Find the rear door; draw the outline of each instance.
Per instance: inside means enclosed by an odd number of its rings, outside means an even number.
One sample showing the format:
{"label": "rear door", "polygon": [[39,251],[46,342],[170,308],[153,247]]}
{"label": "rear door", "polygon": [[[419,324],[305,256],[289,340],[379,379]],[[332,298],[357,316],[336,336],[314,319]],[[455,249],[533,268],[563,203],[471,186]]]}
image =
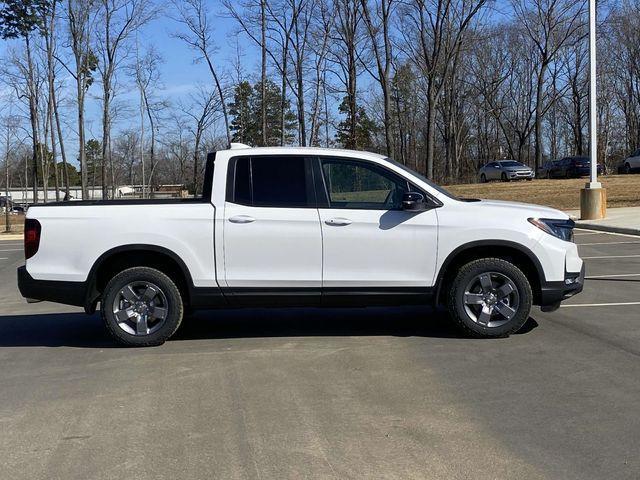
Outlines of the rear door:
{"label": "rear door", "polygon": [[399,175],[384,167],[371,162],[344,158],[320,157],[319,166],[321,181],[318,190],[319,211],[323,236],[323,295],[343,295],[355,291],[380,294],[425,289],[433,284],[437,251],[437,215],[435,209],[417,213],[401,209],[403,194],[410,190],[419,190]]}
{"label": "rear door", "polygon": [[260,297],[271,296],[279,305],[288,298],[295,304],[302,298],[313,303],[313,298],[319,301],[322,278],[322,237],[311,171],[311,159],[300,156],[248,156],[232,158],[229,163],[227,183],[227,196],[224,213],[224,242],[225,281],[234,296]]}

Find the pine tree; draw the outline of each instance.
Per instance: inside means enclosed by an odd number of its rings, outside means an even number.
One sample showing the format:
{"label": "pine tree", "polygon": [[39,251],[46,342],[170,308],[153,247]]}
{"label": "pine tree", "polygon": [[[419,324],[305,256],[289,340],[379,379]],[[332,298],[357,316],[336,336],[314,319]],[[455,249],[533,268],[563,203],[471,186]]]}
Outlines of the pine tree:
{"label": "pine tree", "polygon": [[372,139],[378,129],[374,121],[369,118],[364,108],[360,106],[356,110],[356,123],[355,137],[351,135],[350,130],[351,120],[349,110],[348,99],[346,96],[339,107],[339,112],[347,116],[337,127],[336,139],[344,148],[358,150],[372,150],[373,146]]}
{"label": "pine tree", "polygon": [[[262,83],[258,82],[252,86],[247,80],[238,84],[235,89],[234,102],[229,105],[229,112],[233,119],[230,125],[230,129],[233,133],[232,140],[254,146],[271,146],[280,145],[282,134],[282,109],[281,104],[282,98],[281,89],[274,82],[267,80],[265,88],[267,139],[267,145],[263,144],[261,117],[262,107]],[[294,139],[294,132],[296,124],[296,116],[292,111],[288,99],[285,103],[284,117],[285,121],[285,143],[291,143]]]}

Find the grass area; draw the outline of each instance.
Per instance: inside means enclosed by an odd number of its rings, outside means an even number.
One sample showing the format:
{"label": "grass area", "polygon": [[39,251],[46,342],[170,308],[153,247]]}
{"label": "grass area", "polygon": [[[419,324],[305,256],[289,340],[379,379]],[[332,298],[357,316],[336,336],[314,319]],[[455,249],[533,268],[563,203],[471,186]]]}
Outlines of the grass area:
{"label": "grass area", "polygon": [[[579,200],[580,190],[588,181],[587,177],[578,179],[538,179],[531,181],[503,182],[491,182],[483,184],[449,185],[445,187],[452,193],[461,197],[490,199],[514,201],[544,205],[564,210],[580,209]],[[608,208],[640,206],[640,175],[610,175],[599,178],[603,185],[607,190]]]}
{"label": "grass area", "polygon": [[[10,215],[9,217],[11,228],[11,233],[22,233],[24,229],[24,215]],[[6,228],[5,217],[4,212],[0,212],[0,234],[4,233]]]}

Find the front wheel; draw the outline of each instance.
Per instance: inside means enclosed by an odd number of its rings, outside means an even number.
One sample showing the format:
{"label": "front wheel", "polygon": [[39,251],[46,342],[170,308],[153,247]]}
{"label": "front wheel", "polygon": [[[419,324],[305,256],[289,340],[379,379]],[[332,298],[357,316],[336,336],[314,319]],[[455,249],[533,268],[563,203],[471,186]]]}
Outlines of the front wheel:
{"label": "front wheel", "polygon": [[144,267],[134,267],[121,272],[111,279],[104,290],[101,305],[102,318],[108,330],[119,343],[129,346],[154,346],[161,345],[174,334],[182,322],[184,308],[180,291],[172,280],[163,273],[155,269]]}
{"label": "front wheel", "polygon": [[527,320],[532,306],[532,292],[530,284],[523,272],[515,265],[505,260],[496,258],[486,258],[472,261],[460,268],[452,282],[448,297],[448,309],[455,324],[463,331],[471,336],[488,338],[507,336],[520,330]]}
{"label": "front wheel", "polygon": [[501,175],[501,179],[503,182],[507,182],[508,180],[506,173],[502,173]]}

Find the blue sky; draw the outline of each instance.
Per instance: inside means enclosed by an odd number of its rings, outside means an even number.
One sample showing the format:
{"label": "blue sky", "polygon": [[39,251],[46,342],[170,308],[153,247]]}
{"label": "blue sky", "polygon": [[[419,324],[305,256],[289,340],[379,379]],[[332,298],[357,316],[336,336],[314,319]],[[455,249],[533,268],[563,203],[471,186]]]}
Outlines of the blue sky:
{"label": "blue sky", "polygon": [[[186,102],[190,93],[197,89],[199,84],[211,84],[211,77],[205,63],[194,63],[195,53],[182,41],[172,36],[182,28],[181,24],[171,18],[175,13],[171,4],[167,4],[166,8],[158,17],[143,28],[138,35],[138,41],[141,51],[151,46],[163,57],[164,62],[161,66],[162,89],[157,96],[175,104],[182,100]],[[222,75],[233,75],[238,39],[243,53],[244,72],[248,74],[255,71],[257,57],[255,49],[246,38],[236,36],[235,25],[232,20],[221,15],[222,9],[218,0],[210,0],[211,17],[214,28],[214,42],[219,47],[215,55],[216,63]],[[114,136],[120,130],[138,122],[137,111],[139,103],[139,94],[133,79],[128,77],[125,71],[119,74],[120,87],[116,99],[128,109],[133,118],[127,119],[123,118],[114,125]],[[101,135],[100,112],[100,102],[99,97],[101,87],[97,81],[89,90],[86,103],[87,137],[99,139]],[[67,109],[67,150],[71,153],[77,151],[77,147],[74,104]],[[58,76],[68,84],[70,101],[74,99],[74,90],[73,79],[62,70]],[[19,41],[0,41],[0,61],[4,61],[9,46],[19,44]],[[132,62],[135,57],[135,40],[128,49]],[[6,92],[5,85],[1,85],[0,92]],[[63,56],[67,53],[61,48]]]}

